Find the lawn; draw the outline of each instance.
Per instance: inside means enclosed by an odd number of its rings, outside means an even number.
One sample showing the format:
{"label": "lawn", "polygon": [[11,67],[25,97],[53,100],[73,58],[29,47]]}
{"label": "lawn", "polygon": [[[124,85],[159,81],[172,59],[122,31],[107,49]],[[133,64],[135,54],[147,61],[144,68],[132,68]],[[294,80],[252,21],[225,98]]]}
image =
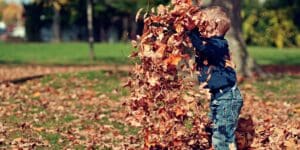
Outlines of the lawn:
{"label": "lawn", "polygon": [[249,47],[248,49],[251,56],[255,58],[259,64],[264,65],[300,65],[300,48],[287,48],[279,49],[268,47]]}
{"label": "lawn", "polygon": [[0,43],[0,63],[5,64],[42,64],[49,65],[47,64],[63,65],[74,64],[78,65],[93,64],[121,64],[128,63],[128,55],[130,54],[131,48],[129,44],[120,43],[108,44],[95,44],[95,51],[97,58],[95,62],[91,62],[89,58],[89,49],[87,43],[62,43],[58,44],[40,43],[22,43],[17,44],[13,43]]}
{"label": "lawn", "polygon": [[[63,43],[59,44],[39,43],[0,43],[0,63],[5,64],[34,64],[57,65],[75,65],[98,64],[131,64],[130,59],[129,61],[128,56],[132,50],[131,46],[127,43],[115,43],[111,44],[105,43],[97,43],[95,46],[95,52],[98,59],[94,62],[89,61],[89,56],[88,45],[85,43]],[[290,48],[280,49],[265,47],[252,47],[248,47],[250,55],[254,57],[258,62],[259,64],[266,65],[274,64],[275,65],[300,65],[300,52],[299,48]]]}

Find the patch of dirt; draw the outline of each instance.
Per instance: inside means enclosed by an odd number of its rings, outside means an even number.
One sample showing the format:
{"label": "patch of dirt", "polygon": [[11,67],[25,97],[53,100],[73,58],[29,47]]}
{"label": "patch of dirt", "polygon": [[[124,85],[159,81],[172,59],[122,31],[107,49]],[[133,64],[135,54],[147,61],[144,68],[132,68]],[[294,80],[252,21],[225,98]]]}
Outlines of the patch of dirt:
{"label": "patch of dirt", "polygon": [[300,75],[300,66],[292,66],[276,65],[264,65],[266,66],[262,66],[262,68],[265,72],[275,74],[283,74],[296,75]]}

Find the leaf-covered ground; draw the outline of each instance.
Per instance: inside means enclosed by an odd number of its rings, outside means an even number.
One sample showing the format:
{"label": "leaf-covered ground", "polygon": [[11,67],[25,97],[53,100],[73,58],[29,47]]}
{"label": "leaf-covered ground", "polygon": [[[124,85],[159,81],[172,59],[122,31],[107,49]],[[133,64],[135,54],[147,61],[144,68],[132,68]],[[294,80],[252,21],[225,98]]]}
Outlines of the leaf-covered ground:
{"label": "leaf-covered ground", "polygon": [[127,65],[121,65],[123,66],[117,65],[89,65],[85,66],[75,65],[66,65],[62,66],[48,65],[0,65],[0,83],[3,82],[16,81],[29,79],[46,75],[48,75],[60,73],[70,73],[74,72],[91,71],[99,70],[120,71],[130,71],[131,66]]}
{"label": "leaf-covered ground", "polygon": [[[77,73],[53,75],[19,84],[0,84],[0,149],[11,148],[61,149],[65,148],[78,149],[94,148],[103,149],[124,149],[124,144],[135,143],[140,143],[134,138],[128,138],[132,135],[133,137],[138,133],[139,129],[125,125],[122,101],[126,100],[126,96],[129,94],[127,90],[122,88],[121,84],[125,82],[128,74],[123,72],[116,73],[97,71],[98,72]],[[238,134],[240,144],[250,145],[256,149],[266,146],[273,146],[275,150],[279,144],[284,148],[292,148],[297,149],[297,143],[299,146],[300,130],[300,90],[300,76],[283,76],[281,77],[275,77],[262,80],[247,81],[241,85],[241,87],[245,101]]]}
{"label": "leaf-covered ground", "polygon": [[136,129],[126,128],[120,119],[122,114],[120,110],[120,104],[119,99],[128,93],[120,87],[120,81],[127,74],[123,73],[114,74],[107,72],[90,72],[88,73],[67,74],[48,76],[41,79],[27,82],[23,84],[10,85],[6,84],[1,84],[0,97],[0,148],[15,147],[34,147],[54,149],[71,148],[83,149],[86,147],[101,147],[105,144],[117,146],[122,140],[122,135],[133,134],[137,133]]}

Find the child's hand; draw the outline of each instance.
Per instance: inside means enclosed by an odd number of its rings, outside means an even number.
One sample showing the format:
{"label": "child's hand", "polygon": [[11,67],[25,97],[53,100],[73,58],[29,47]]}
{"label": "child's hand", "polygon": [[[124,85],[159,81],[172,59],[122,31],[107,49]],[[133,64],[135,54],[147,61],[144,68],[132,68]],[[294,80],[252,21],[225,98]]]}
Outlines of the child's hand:
{"label": "child's hand", "polygon": [[210,22],[206,20],[204,20],[200,25],[199,30],[200,28],[200,32],[203,37],[209,38],[213,36],[217,35],[217,29],[216,31],[217,24],[214,22]]}
{"label": "child's hand", "polygon": [[235,68],[235,64],[231,61],[230,60],[226,60],[225,63],[225,67],[228,67]]}
{"label": "child's hand", "polygon": [[200,36],[201,36],[198,30],[198,28],[195,28],[191,31],[187,32],[188,37],[189,35],[189,39],[190,39],[193,46],[194,47],[197,49],[201,49],[200,48],[203,44]]}
{"label": "child's hand", "polygon": [[189,31],[193,30],[196,26],[193,21],[188,21],[190,22],[186,21],[184,24],[185,29]]}
{"label": "child's hand", "polygon": [[204,82],[200,84],[199,89],[200,93],[203,94],[205,99],[210,99],[211,95],[210,90],[208,88],[204,88],[206,87],[208,83],[206,82]]}

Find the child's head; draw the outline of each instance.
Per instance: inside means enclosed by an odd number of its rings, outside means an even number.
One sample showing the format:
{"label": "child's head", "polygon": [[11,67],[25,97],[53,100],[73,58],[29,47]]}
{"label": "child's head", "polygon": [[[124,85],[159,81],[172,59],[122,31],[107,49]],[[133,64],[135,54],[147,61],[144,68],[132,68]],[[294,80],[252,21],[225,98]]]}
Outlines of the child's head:
{"label": "child's head", "polygon": [[202,24],[202,25],[206,26],[204,28],[200,29],[202,34],[205,34],[203,35],[209,37],[214,36],[218,36],[225,35],[230,28],[230,19],[223,9],[220,7],[214,6],[202,10],[202,15],[203,15],[201,20]]}

